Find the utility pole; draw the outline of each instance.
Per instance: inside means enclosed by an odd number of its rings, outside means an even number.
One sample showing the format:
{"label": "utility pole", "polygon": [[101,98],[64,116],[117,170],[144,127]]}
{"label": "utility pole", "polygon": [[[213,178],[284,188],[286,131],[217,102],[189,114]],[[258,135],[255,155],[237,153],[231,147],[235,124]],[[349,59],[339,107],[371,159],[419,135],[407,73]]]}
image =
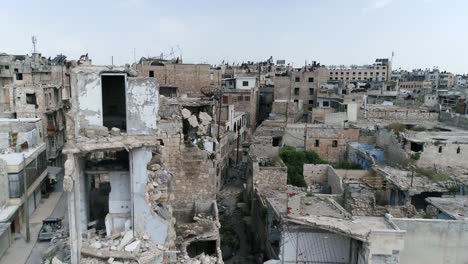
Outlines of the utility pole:
{"label": "utility pole", "polygon": [[223,92],[223,87],[220,87],[219,96],[219,101],[218,118],[218,122],[217,135],[217,139],[219,145],[220,143],[220,126],[221,110],[222,106]]}
{"label": "utility pole", "polygon": [[286,106],[285,123],[285,127],[286,127],[288,123],[288,119],[289,105],[291,98],[292,82],[292,67],[291,70],[289,78],[289,89],[288,98]]}
{"label": "utility pole", "polygon": [[26,242],[30,243],[30,231],[29,214],[29,210],[27,192],[27,188],[28,190],[27,184],[27,180],[26,182],[27,177],[27,173],[25,159],[24,154],[22,155],[23,161],[23,189],[24,193],[23,196],[24,204],[23,202],[24,219],[26,226]]}
{"label": "utility pole", "polygon": [[239,153],[240,137],[240,127],[237,127],[237,134],[238,132],[237,139],[237,147],[236,162],[236,166],[238,163],[239,157]]}

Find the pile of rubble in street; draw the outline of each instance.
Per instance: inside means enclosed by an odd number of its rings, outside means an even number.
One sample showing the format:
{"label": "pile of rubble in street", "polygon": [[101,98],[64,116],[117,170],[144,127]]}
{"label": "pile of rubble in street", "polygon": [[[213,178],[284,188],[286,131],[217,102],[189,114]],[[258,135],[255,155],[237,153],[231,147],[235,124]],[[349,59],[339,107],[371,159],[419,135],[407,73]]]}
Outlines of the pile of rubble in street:
{"label": "pile of rubble in street", "polygon": [[163,246],[152,243],[147,235],[144,235],[140,237],[135,237],[132,230],[131,230],[108,237],[101,237],[93,235],[88,239],[84,241],[81,251],[82,256],[81,263],[91,264],[104,263],[114,264],[125,263],[138,263],[142,264],[147,263],[153,263],[156,258],[161,256],[165,249]]}

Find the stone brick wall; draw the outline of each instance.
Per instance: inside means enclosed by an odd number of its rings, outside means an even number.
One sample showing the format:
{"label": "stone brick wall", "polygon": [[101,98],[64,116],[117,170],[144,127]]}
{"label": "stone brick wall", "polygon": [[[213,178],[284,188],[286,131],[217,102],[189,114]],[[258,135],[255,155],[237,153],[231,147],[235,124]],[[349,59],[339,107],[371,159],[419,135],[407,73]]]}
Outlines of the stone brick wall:
{"label": "stone brick wall", "polygon": [[354,216],[371,216],[374,214],[375,200],[374,194],[371,189],[362,183],[352,182],[354,183],[344,183],[344,208]]}
{"label": "stone brick wall", "polygon": [[172,188],[174,196],[171,201],[172,205],[179,210],[192,210],[195,201],[210,201],[216,199],[216,171],[215,162],[208,158],[208,153],[199,149],[195,146],[188,146],[183,143],[183,138],[175,136],[164,139],[164,146],[161,147],[162,151],[162,162],[174,177],[172,181]]}
{"label": "stone brick wall", "polygon": [[140,77],[149,77],[149,72],[154,71],[154,76],[158,81],[161,86],[177,86],[179,94],[198,93],[205,87],[209,87],[211,82],[210,78],[211,74],[210,69],[210,65],[206,64],[169,64],[162,66],[138,65],[137,66],[138,73]]}
{"label": "stone brick wall", "polygon": [[[344,129],[342,128],[320,127],[308,127],[306,135],[306,150],[312,150],[318,153],[321,158],[331,163],[335,163],[344,160],[348,142],[357,142],[359,138],[359,129],[351,128]],[[316,144],[316,140],[318,140],[318,147]]]}
{"label": "stone brick wall", "polygon": [[415,121],[427,120],[432,121],[436,121],[439,117],[439,113],[429,112],[425,110],[407,109],[398,109],[392,108],[387,110],[385,109],[372,109],[371,107],[367,113],[367,119],[375,119],[394,120],[399,121],[403,120],[410,121],[410,120]]}
{"label": "stone brick wall", "polygon": [[253,182],[255,186],[260,189],[265,189],[286,190],[287,188],[287,167],[262,167],[255,163],[253,170]]}
{"label": "stone brick wall", "polygon": [[303,171],[304,179],[307,185],[318,184],[327,184],[328,178],[328,169],[329,165],[323,164],[318,165],[312,164],[304,164],[303,169]]}

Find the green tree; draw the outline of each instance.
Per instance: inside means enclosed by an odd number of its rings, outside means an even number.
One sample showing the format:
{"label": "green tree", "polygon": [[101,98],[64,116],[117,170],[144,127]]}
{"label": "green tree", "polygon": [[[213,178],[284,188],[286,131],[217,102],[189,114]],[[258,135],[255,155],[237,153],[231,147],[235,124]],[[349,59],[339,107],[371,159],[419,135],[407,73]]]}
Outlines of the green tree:
{"label": "green tree", "polygon": [[306,185],[303,175],[303,164],[325,164],[326,162],[320,158],[316,152],[312,151],[297,151],[294,147],[288,146],[284,146],[281,150],[279,155],[280,157],[286,165],[288,170],[288,184],[300,187],[305,187]]}

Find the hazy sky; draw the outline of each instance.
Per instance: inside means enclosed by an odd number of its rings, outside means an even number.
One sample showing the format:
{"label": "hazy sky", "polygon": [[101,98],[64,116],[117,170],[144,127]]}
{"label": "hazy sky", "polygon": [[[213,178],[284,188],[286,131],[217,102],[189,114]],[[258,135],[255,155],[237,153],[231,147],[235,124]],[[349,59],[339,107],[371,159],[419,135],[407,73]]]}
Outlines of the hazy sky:
{"label": "hazy sky", "polygon": [[67,55],[69,59],[77,59],[81,54],[88,53],[95,64],[110,64],[113,55],[115,65],[134,61],[134,49],[137,57],[167,53],[174,47],[174,51],[182,51],[184,62],[204,62],[215,64],[223,61],[236,62],[265,60],[271,56],[275,59],[285,59],[297,66],[314,60],[327,65],[371,64],[377,57],[389,57],[395,51],[394,68],[412,69],[436,66],[457,73],[468,73],[468,0],[275,0],[264,1],[260,0],[215,1],[201,0],[93,0],[66,1],[60,0],[36,0],[1,1],[0,52],[23,54],[32,52],[31,35],[38,35],[38,50],[46,56],[53,56],[60,53]]}

